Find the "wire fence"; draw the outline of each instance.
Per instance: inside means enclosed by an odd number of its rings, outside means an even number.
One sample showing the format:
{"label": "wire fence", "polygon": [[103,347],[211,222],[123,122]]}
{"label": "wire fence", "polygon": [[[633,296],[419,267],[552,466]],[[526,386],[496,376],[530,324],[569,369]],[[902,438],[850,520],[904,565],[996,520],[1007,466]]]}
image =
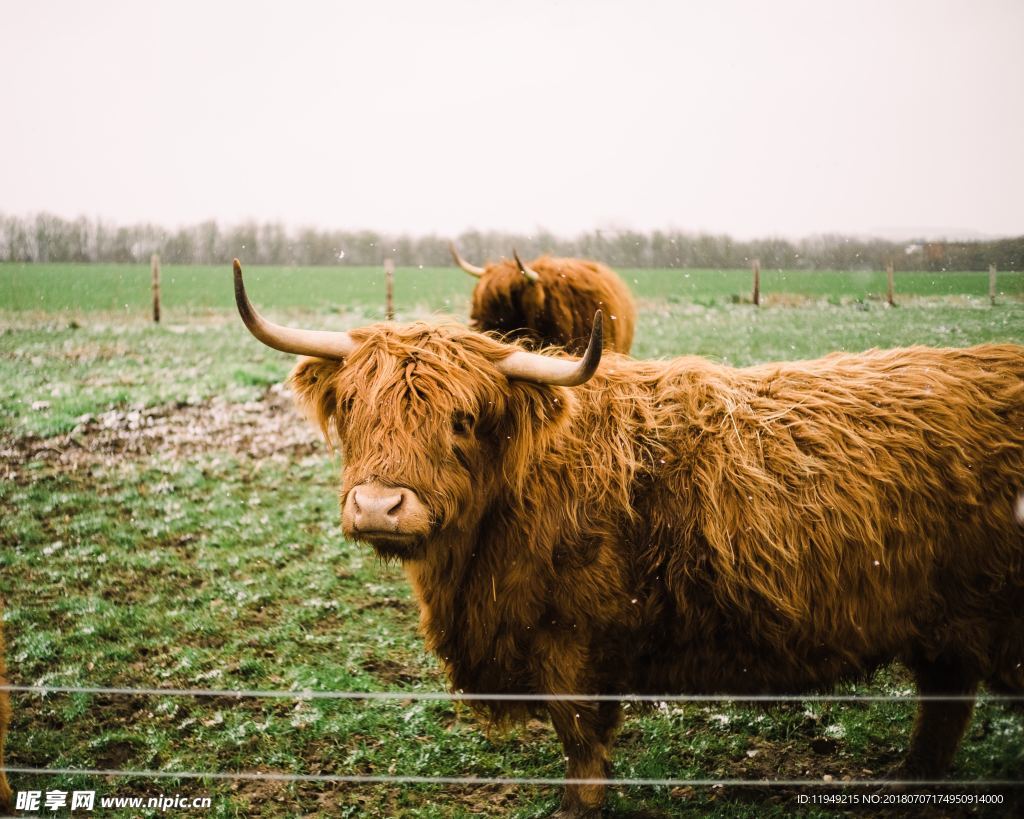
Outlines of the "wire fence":
{"label": "wire fence", "polygon": [[412,784],[439,785],[496,785],[543,786],[588,785],[654,787],[734,787],[738,786],[811,787],[907,787],[1010,787],[1024,784],[1015,780],[912,780],[900,779],[880,780],[819,778],[815,779],[754,779],[612,778],[466,776],[425,776],[350,774],[302,774],[254,771],[220,772],[19,767],[6,767],[7,772],[17,774],[103,776],[163,779],[196,779],[269,781],[303,783]]}
{"label": "wire fence", "polygon": [[[413,691],[360,691],[184,688],[34,685],[3,684],[0,691],[35,694],[76,694],[122,696],[162,696],[231,699],[287,699],[303,701],[327,700],[412,702],[417,701],[452,702],[548,702],[701,703],[881,702],[980,701],[1005,703],[1024,702],[1024,696],[999,695],[843,694],[726,695],[722,694],[673,695],[552,693],[548,694],[526,694]],[[962,780],[844,779],[827,776],[813,779],[655,778],[595,778],[479,776],[446,776],[355,774],[307,774],[265,771],[213,772],[17,766],[6,766],[7,773],[46,776],[94,776],[149,779],[248,780],[300,783],[349,783],[353,784],[562,786],[567,785],[596,785],[626,787],[891,787],[961,787],[984,788],[1024,786],[1022,780]]]}
{"label": "wire fence", "polygon": [[0,684],[0,691],[46,694],[79,694],[194,697],[203,698],[380,701],[523,702],[715,703],[732,702],[908,702],[949,701],[1024,702],[1023,695],[979,694],[787,694],[607,694],[553,693],[539,694],[482,692],[478,693],[414,691],[343,691],[300,689],[275,690],[263,689],[151,688],[89,686],[64,686]]}

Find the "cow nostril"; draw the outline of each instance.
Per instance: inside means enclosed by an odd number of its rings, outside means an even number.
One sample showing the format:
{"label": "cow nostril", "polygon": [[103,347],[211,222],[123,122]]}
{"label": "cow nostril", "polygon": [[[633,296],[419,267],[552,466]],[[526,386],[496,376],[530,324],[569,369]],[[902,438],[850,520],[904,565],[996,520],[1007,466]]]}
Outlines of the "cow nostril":
{"label": "cow nostril", "polygon": [[353,489],[349,497],[350,511],[353,519],[360,527],[369,528],[382,527],[386,528],[398,525],[399,518],[407,512],[411,501],[409,493],[396,487],[383,491],[373,486],[367,487],[360,486]]}
{"label": "cow nostril", "polygon": [[405,492],[401,492],[397,497],[397,501],[388,509],[386,514],[390,516],[397,514],[402,506],[405,499]]}

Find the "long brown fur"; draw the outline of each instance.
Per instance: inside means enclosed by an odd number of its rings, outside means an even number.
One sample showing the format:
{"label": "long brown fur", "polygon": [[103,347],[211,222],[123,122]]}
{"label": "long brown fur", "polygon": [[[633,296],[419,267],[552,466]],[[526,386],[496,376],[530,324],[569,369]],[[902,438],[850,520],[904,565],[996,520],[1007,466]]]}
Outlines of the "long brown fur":
{"label": "long brown fur", "polygon": [[[348,362],[303,359],[290,378],[298,399],[345,454],[341,496],[366,479],[408,487],[432,510],[436,530],[403,564],[421,605],[421,627],[428,647],[443,660],[453,687],[469,692],[789,693],[825,689],[899,658],[915,673],[921,693],[971,694],[982,681],[1001,691],[1024,692],[1024,532],[1014,518],[1014,501],[1024,485],[1024,346],[990,344],[966,349],[907,348],[735,369],[692,356],[653,363],[608,353],[594,379],[573,389],[509,382],[494,365],[515,348],[459,326],[375,325],[352,333],[361,345]],[[567,752],[569,777],[604,777],[620,709],[614,704],[560,703],[548,709]],[[938,702],[922,707],[905,765],[907,774],[939,775],[949,765],[970,715],[969,705]],[[604,798],[601,786],[569,786],[563,807],[569,816],[596,811]],[[460,436],[451,428],[454,416],[472,419],[473,433]],[[512,704],[488,703],[496,718],[521,715]]]}
{"label": "long brown fur", "polygon": [[482,331],[493,331],[513,340],[520,340],[532,347],[559,346],[574,354],[582,354],[587,345],[595,311],[600,308],[605,314],[604,347],[624,354],[630,352],[636,319],[636,308],[629,289],[618,275],[605,265],[589,260],[551,257],[544,255],[527,264],[541,279],[532,283],[519,271],[514,261],[506,259],[487,265],[473,292],[470,315],[472,328]]}

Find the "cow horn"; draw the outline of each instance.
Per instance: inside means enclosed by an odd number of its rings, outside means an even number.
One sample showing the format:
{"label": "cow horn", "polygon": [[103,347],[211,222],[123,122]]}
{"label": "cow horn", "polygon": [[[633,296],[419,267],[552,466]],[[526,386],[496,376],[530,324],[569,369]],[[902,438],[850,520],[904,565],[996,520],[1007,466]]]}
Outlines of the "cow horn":
{"label": "cow horn", "polygon": [[531,268],[526,266],[519,257],[515,249],[513,249],[513,256],[519,270],[530,282],[538,282],[540,278],[539,274]]}
{"label": "cow horn", "polygon": [[236,258],[233,263],[235,297],[238,310],[245,325],[256,338],[268,346],[283,352],[329,359],[343,359],[349,357],[358,346],[347,332],[339,332],[297,329],[287,327],[270,322],[257,312],[248,299],[244,286],[240,261]]}
{"label": "cow horn", "polygon": [[462,270],[471,275],[478,278],[484,274],[485,269],[471,264],[462,258],[458,252],[454,242],[450,240],[449,245],[450,252],[454,261]]}
{"label": "cow horn", "polygon": [[603,344],[603,318],[601,310],[596,310],[590,340],[583,356],[579,361],[571,361],[521,350],[514,352],[498,364],[499,369],[510,379],[532,381],[538,383],[562,386],[576,386],[589,380],[595,373],[601,359]]}

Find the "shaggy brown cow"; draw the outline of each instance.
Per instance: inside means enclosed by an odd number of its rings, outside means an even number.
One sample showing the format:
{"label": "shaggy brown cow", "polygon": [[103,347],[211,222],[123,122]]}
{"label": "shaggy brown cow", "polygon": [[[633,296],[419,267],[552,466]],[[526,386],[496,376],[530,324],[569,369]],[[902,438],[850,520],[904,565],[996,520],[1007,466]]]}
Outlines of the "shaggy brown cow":
{"label": "shaggy brown cow", "polygon": [[[257,338],[276,349],[315,356],[300,361],[290,378],[295,394],[344,455],[341,496],[343,532],[402,564],[421,605],[421,625],[428,647],[442,659],[453,686],[468,692],[563,693],[729,693],[741,695],[823,690],[899,658],[913,671],[921,694],[956,694],[962,699],[922,701],[903,774],[938,776],[950,765],[972,710],[971,697],[981,681],[1000,692],[1024,693],[1024,533],[1013,517],[1024,474],[1024,346],[991,344],[964,349],[907,348],[735,369],[695,357],[643,362],[600,350],[600,320],[582,362],[532,353],[456,325],[374,325],[346,333],[297,330],[268,323],[252,310],[235,264],[236,296],[243,319]],[[620,708],[612,702],[550,702],[547,709],[566,750],[569,778],[605,778]],[[578,783],[565,790],[564,815],[596,813],[605,787]],[[487,703],[496,716],[520,715],[514,703]]]}
{"label": "shaggy brown cow", "polygon": [[470,312],[471,326],[479,331],[493,331],[535,347],[550,345],[560,346],[575,354],[581,354],[586,347],[590,334],[590,323],[596,310],[600,309],[610,318],[604,338],[605,348],[627,354],[631,347],[636,319],[636,308],[629,290],[619,276],[605,265],[588,260],[542,256],[525,266],[514,251],[514,260],[505,259],[482,268],[470,264],[461,258],[452,242],[450,248],[453,258],[462,269],[479,279],[473,293]]}

